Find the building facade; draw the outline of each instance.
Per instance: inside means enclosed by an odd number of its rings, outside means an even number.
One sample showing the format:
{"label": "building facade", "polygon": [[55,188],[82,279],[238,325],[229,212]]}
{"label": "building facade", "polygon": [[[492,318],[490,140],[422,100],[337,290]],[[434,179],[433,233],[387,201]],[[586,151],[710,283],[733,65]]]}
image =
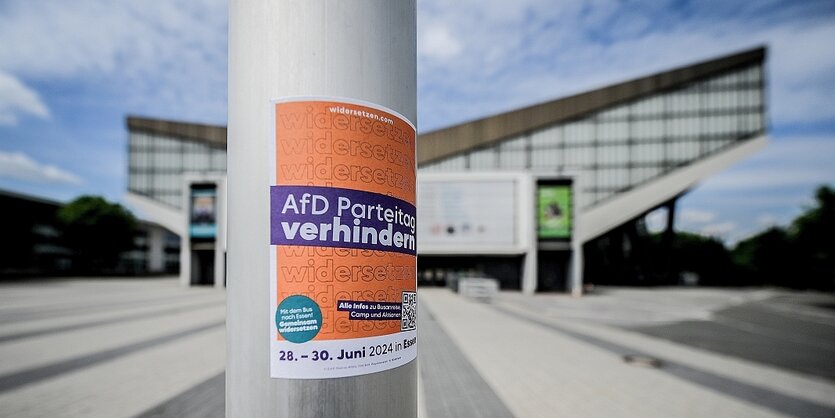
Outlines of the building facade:
{"label": "building facade", "polygon": [[[500,278],[503,287],[546,290],[576,290],[584,276],[602,284],[622,275],[625,282],[647,275],[631,255],[616,247],[634,239],[646,214],[659,207],[669,208],[669,231],[673,230],[675,200],[700,181],[763,147],[766,141],[765,48],[758,48],[493,116],[418,135],[419,178],[476,175],[530,176],[530,184],[564,181],[571,184],[573,212],[570,241],[563,246],[550,240],[535,240],[517,252],[441,251],[425,247],[419,262],[419,277],[428,282],[441,282],[459,274],[481,274]],[[226,128],[220,127],[129,117],[129,171],[128,200],[153,220],[186,238],[191,187],[207,177],[209,183],[221,183],[226,169]],[[536,219],[516,219],[524,228],[536,228]],[[534,210],[521,209],[513,216],[535,218]],[[217,252],[226,251],[222,239],[218,237]],[[519,199],[519,194],[509,194],[499,199]],[[530,186],[531,200],[537,187]],[[220,198],[218,213],[225,204]]]}

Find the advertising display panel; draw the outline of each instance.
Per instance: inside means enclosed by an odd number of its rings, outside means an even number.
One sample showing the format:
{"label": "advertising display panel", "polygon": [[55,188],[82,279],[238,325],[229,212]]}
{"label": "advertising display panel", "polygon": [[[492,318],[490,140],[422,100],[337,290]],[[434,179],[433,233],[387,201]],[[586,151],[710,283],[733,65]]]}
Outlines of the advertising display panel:
{"label": "advertising display panel", "polygon": [[570,240],[572,231],[572,189],[570,184],[564,183],[559,184],[545,183],[541,183],[537,185],[536,197],[537,219],[537,235],[539,239],[548,240]]}
{"label": "advertising display panel", "polygon": [[366,102],[332,98],[293,98],[274,101],[272,107],[274,118],[271,140],[270,232],[271,378],[315,379],[357,376],[395,368],[414,360],[417,352],[416,309],[416,253],[417,249],[415,127],[404,117],[389,109]]}
{"label": "advertising display panel", "polygon": [[191,186],[190,197],[189,228],[190,237],[194,239],[203,240],[214,240],[217,234],[217,186],[213,184],[200,185],[202,184],[196,184]]}
{"label": "advertising display panel", "polygon": [[512,179],[487,179],[451,180],[420,181],[418,201],[421,208],[418,218],[419,231],[421,236],[421,248],[439,248],[450,247],[467,248],[475,251],[479,248],[514,248],[517,244],[517,214],[516,204],[517,182]]}

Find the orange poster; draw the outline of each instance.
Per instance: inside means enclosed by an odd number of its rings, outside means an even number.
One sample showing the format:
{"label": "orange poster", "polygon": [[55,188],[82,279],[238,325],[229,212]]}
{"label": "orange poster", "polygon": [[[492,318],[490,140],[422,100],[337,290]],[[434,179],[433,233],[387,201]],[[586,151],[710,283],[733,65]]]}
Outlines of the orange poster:
{"label": "orange poster", "polygon": [[271,105],[274,118],[270,157],[271,177],[270,195],[271,377],[310,379],[356,376],[395,368],[416,359],[416,201],[415,128],[410,121],[390,109],[360,101],[326,98],[293,98],[274,101]]}

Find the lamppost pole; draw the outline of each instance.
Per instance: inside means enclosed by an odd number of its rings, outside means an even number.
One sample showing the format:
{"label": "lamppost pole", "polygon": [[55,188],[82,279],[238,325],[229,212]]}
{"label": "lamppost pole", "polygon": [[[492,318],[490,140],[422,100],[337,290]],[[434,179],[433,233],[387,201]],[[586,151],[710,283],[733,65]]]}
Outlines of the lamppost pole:
{"label": "lamppost pole", "polygon": [[[399,321],[354,321],[340,308],[338,313],[334,299],[354,302],[355,312],[386,315],[385,309],[396,309],[405,317],[406,297],[415,293],[386,284],[387,293],[355,291],[322,296],[314,282],[309,293],[288,288],[280,270],[286,261],[299,262],[298,253],[310,257],[298,265],[319,268],[321,249],[338,252],[346,249],[325,243],[329,230],[316,230],[318,247],[305,247],[298,237],[313,237],[310,227],[302,226],[298,234],[276,227],[278,221],[304,210],[304,206],[285,205],[277,219],[276,198],[286,199],[294,189],[282,188],[282,165],[293,157],[277,145],[286,133],[278,121],[299,109],[330,109],[327,103],[342,102],[344,117],[373,118],[389,124],[364,135],[373,150],[375,133],[387,138],[389,149],[411,146],[411,155],[400,151],[376,162],[373,155],[367,159],[372,174],[367,189],[339,183],[345,173],[335,166],[339,151],[331,149],[329,180],[313,175],[290,185],[322,191],[320,195],[334,203],[347,196],[357,202],[380,203],[379,220],[379,245],[390,242],[391,249],[354,246],[350,251],[372,251],[389,265],[384,276],[373,269],[376,284],[397,276],[404,284],[415,277],[396,268],[414,266],[408,238],[409,209],[414,216],[414,179],[409,180],[408,167],[390,165],[409,157],[414,178],[414,125],[416,121],[416,1],[359,0],[339,1],[309,0],[233,0],[229,1],[228,248],[226,415],[232,417],[337,416],[415,416],[417,408],[417,363],[409,337],[414,330]],[[332,372],[341,366],[322,368],[320,363],[307,362],[313,354],[305,348],[317,343],[316,355],[328,349],[330,364],[344,364],[330,359],[339,355],[338,346],[367,327],[371,328],[358,341],[390,338],[401,350],[384,365],[371,366],[372,360],[345,366],[342,372]],[[309,133],[311,139],[343,123],[337,115],[326,115],[333,124]],[[277,358],[278,349],[285,353],[287,346],[295,349],[295,362]],[[324,162],[324,153],[302,158],[313,168]],[[356,259],[366,253],[347,253],[330,272],[340,275],[339,262]],[[295,259],[283,258],[282,245],[299,249]],[[346,332],[342,339],[322,339],[326,332]],[[392,218],[383,216],[388,201],[397,210]],[[346,320],[334,325],[328,321],[344,313]],[[363,218],[361,227],[375,228],[369,218]],[[360,221],[343,214],[343,223]],[[307,318],[310,307],[322,311]],[[346,126],[364,126],[353,119]],[[316,329],[310,335],[298,329]],[[367,309],[364,302],[379,303]],[[286,295],[299,292],[294,300]],[[282,330],[280,323],[293,325]]]}

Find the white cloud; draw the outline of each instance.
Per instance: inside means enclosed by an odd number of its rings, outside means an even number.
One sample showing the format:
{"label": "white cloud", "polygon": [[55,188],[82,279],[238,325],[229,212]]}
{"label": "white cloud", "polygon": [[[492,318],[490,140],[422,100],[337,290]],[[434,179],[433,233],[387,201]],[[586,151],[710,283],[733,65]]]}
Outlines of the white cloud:
{"label": "white cloud", "polygon": [[[675,228],[678,231],[685,231],[715,238],[730,242],[734,242],[739,239],[740,229],[737,223],[729,220],[720,221],[716,221],[717,217],[716,213],[704,210],[688,208],[683,208],[678,211]],[[652,233],[659,233],[664,231],[666,227],[667,215],[667,209],[662,207],[650,213],[644,218],[648,231]]]}
{"label": "white cloud", "polygon": [[663,231],[666,227],[667,216],[667,212],[665,208],[659,208],[648,214],[644,219],[647,228],[650,232],[655,233]]}
{"label": "white cloud", "polygon": [[446,26],[438,25],[434,25],[428,27],[422,31],[421,35],[418,39],[418,50],[420,55],[429,59],[444,60],[455,57],[462,49],[462,45]]}
{"label": "white cloud", "polygon": [[765,31],[761,36],[769,41],[771,48],[770,66],[771,72],[771,111],[776,123],[793,122],[807,122],[834,118],[835,114],[831,93],[835,87],[835,56],[832,52],[832,39],[835,39],[835,25],[830,21],[822,24],[804,25],[776,28]]}
{"label": "white cloud", "polygon": [[442,24],[454,28],[465,48],[454,59],[439,63],[424,56],[419,60],[420,84],[432,89],[422,89],[420,108],[424,128],[433,128],[542,101],[765,44],[769,46],[768,70],[772,119],[778,123],[793,123],[834,119],[835,113],[829,94],[835,87],[835,54],[831,54],[831,39],[835,39],[835,28],[830,17],[835,9],[824,4],[797,3],[751,4],[735,2],[725,5],[696,2],[684,7],[663,1],[615,2],[611,1],[561,2],[534,0],[507,2],[438,2],[430,0],[419,3],[419,26]]}
{"label": "white cloud", "polygon": [[[226,89],[227,21],[226,2],[221,0],[123,1],[97,0],[62,1],[34,0],[12,0],[3,2],[0,15],[0,69],[29,81],[63,82],[70,81],[75,85],[86,85],[103,101],[106,94],[117,98],[126,111],[151,113],[157,116],[225,123],[226,109]],[[0,96],[0,103],[5,102],[5,96]]]}
{"label": "white cloud", "polygon": [[0,177],[4,177],[19,180],[38,183],[53,183],[78,185],[83,183],[82,179],[74,174],[52,165],[38,163],[27,155],[20,152],[12,152],[0,151]]}
{"label": "white cloud", "polygon": [[[704,225],[713,222],[716,218],[716,213],[704,210],[689,208],[683,208],[677,211],[675,223],[676,229],[696,231],[699,232],[703,229],[712,225]],[[644,220],[649,231],[655,233],[663,231],[666,227],[667,217],[667,209],[662,207],[657,209],[646,216]]]}
{"label": "white cloud", "polygon": [[48,109],[36,92],[29,88],[14,77],[0,70],[0,125],[15,125],[21,115],[30,115],[42,118],[48,118],[50,114]]}
{"label": "white cloud", "polygon": [[766,228],[778,225],[779,221],[777,217],[771,214],[763,214],[758,216],[756,220],[757,224],[762,227],[766,227]]}
{"label": "white cloud", "polygon": [[[803,136],[779,137],[771,141],[766,149],[740,162],[730,169],[709,178],[683,199],[682,206],[698,208],[708,208],[717,214],[716,219],[736,223],[737,229],[718,235],[730,244],[776,225],[787,225],[807,207],[812,205],[813,190],[820,184],[835,185],[835,165],[832,158],[835,153],[835,136],[825,135]],[[701,233],[704,225],[683,223],[682,228]],[[709,228],[709,232],[716,233],[716,228]],[[724,222],[710,221],[715,224]]]}
{"label": "white cloud", "polygon": [[753,168],[746,170],[737,170],[726,175],[721,175],[707,181],[704,190],[745,190],[750,191],[756,189],[772,189],[784,187],[812,185],[834,181],[833,172],[824,168],[803,168],[799,166],[788,168],[789,164],[782,164],[780,168]]}
{"label": "white cloud", "polygon": [[716,217],[715,213],[709,211],[689,208],[681,209],[681,215],[680,213],[681,221],[684,222],[698,224],[708,223],[713,221]]}

